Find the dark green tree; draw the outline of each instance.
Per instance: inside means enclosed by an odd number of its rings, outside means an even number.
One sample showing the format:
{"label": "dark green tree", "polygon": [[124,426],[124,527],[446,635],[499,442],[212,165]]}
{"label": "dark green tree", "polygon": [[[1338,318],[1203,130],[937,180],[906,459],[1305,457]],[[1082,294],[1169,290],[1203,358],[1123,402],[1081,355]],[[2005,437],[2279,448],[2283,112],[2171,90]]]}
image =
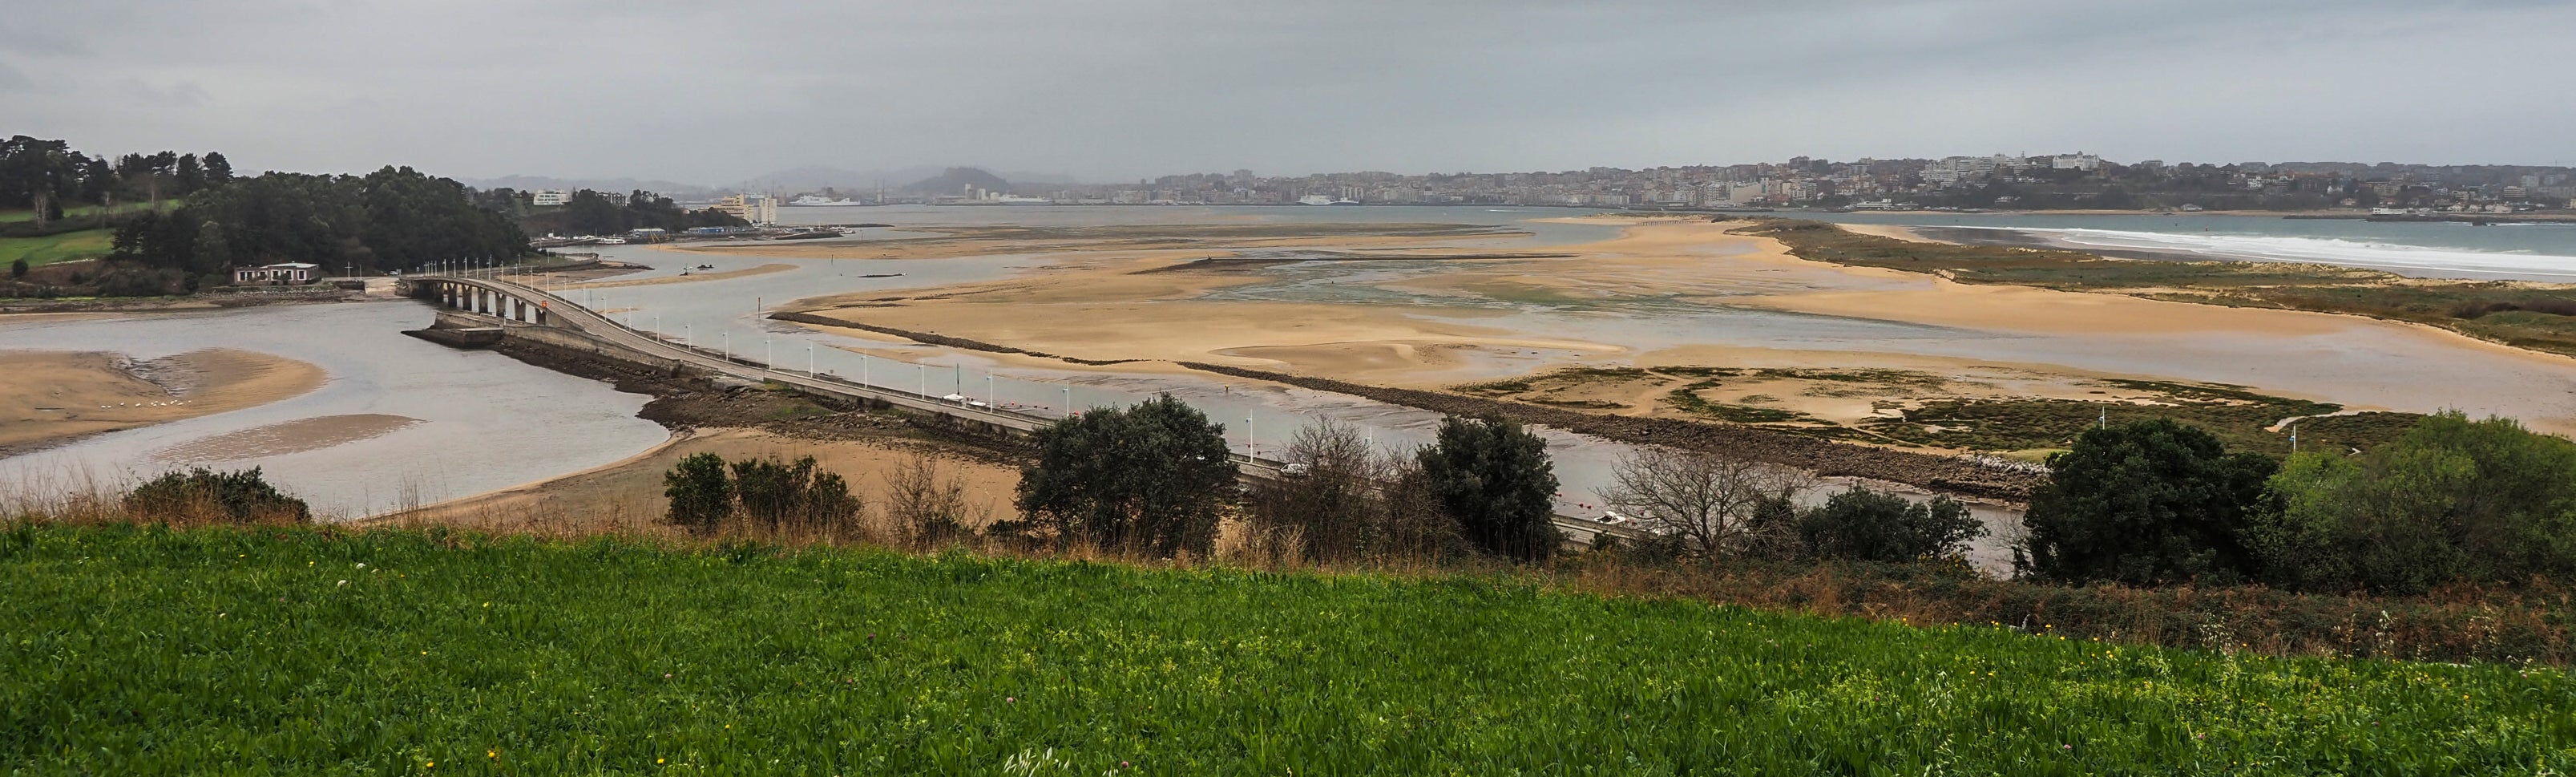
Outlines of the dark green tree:
{"label": "dark green tree", "polygon": [[698,453],[684,458],[665,474],[665,495],[669,502],[668,516],[671,522],[701,535],[714,533],[733,511],[733,494],[724,459],[714,453]]}
{"label": "dark green tree", "polygon": [[202,468],[170,472],[140,484],[126,494],[122,504],[131,515],[149,520],[182,521],[209,519],[228,523],[281,522],[308,523],[311,519],[306,501],[284,494],[265,481],[260,468],[221,473]]}
{"label": "dark green tree", "polygon": [[599,192],[583,189],[575,192],[566,204],[563,217],[567,231],[574,234],[611,235],[622,233],[628,229],[625,209],[611,202]]}
{"label": "dark green tree", "polygon": [[1453,416],[1443,420],[1435,443],[1418,451],[1417,461],[1439,505],[1457,521],[1468,543],[1484,552],[1516,560],[1542,561],[1552,557],[1561,540],[1553,520],[1553,497],[1558,487],[1544,439],[1509,420],[1496,417],[1465,418]]}
{"label": "dark green tree", "polygon": [[182,196],[205,188],[206,178],[198,157],[194,154],[187,154],[178,157],[173,174],[175,189],[174,194]]}
{"label": "dark green tree", "polygon": [[2214,434],[2158,417],[2085,431],[2068,451],[2051,456],[2049,481],[2036,488],[2024,521],[2028,534],[2024,570],[2044,579],[2067,582],[2103,580],[2138,586],[2197,580],[2229,581],[2247,572],[2251,562],[2241,538],[2249,513],[2264,508],[2263,482],[2278,469],[2278,461],[2253,453],[2228,453]]}
{"label": "dark green tree", "polygon": [[208,152],[203,158],[204,177],[208,185],[218,187],[229,184],[233,180],[234,173],[228,161],[220,152]]}
{"label": "dark green tree", "polygon": [[29,271],[30,267],[27,261],[24,257],[20,257],[13,260],[10,268],[13,279],[18,278],[23,278]]}
{"label": "dark green tree", "polygon": [[1987,534],[1985,526],[1972,516],[1965,505],[1944,495],[1923,503],[1912,502],[1894,494],[1856,486],[1829,496],[1826,502],[1799,515],[1798,532],[1807,549],[1818,557],[1892,563],[1965,556],[1967,542]]}
{"label": "dark green tree", "polygon": [[1031,524],[1051,530],[1057,544],[1080,542],[1103,548],[1168,557],[1182,553],[1206,554],[1212,547],[1219,518],[1234,493],[1237,474],[1223,439],[1224,428],[1177,398],[1163,394],[1128,408],[1096,408],[1037,431],[1038,461],[1022,469],[1016,502]]}
{"label": "dark green tree", "polygon": [[229,253],[221,224],[207,220],[199,225],[196,237],[191,249],[193,268],[206,272],[218,272],[229,263]]}

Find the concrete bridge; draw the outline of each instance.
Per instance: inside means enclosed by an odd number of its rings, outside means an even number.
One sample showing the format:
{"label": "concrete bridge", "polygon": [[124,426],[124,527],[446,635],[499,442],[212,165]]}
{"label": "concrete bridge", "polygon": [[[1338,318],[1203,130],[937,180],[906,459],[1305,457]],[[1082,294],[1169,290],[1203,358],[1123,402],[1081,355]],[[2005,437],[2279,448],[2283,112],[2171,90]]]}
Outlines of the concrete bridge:
{"label": "concrete bridge", "polygon": [[[848,381],[832,375],[792,370],[705,349],[631,327],[540,288],[500,278],[441,275],[407,276],[396,283],[396,293],[435,304],[441,310],[434,328],[412,334],[456,347],[484,347],[510,337],[610,358],[674,374],[693,372],[784,384],[815,395],[876,406],[898,407],[938,416],[968,428],[1008,434],[1027,434],[1054,423],[1056,419],[990,407],[980,407],[933,396]],[[1632,526],[1610,526],[1578,517],[1557,515],[1555,521],[1569,545],[1589,545],[1599,533],[1634,540],[1647,536]],[[1246,478],[1282,478],[1285,463],[1241,454],[1229,454]]]}

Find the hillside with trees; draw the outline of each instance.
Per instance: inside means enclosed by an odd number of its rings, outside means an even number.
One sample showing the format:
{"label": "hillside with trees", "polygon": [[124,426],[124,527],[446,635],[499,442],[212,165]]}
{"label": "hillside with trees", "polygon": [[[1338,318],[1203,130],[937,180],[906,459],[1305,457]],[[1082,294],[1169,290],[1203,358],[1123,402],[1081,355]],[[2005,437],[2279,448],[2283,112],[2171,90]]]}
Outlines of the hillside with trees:
{"label": "hillside with trees", "polygon": [[326,273],[371,272],[414,268],[435,260],[497,260],[527,254],[527,241],[510,212],[480,206],[475,192],[454,181],[402,167],[386,167],[363,176],[271,172],[239,177],[223,154],[137,153],[110,158],[76,151],[65,141],[16,136],[0,144],[0,213],[19,212],[24,218],[0,220],[0,240],[19,239],[24,269],[14,265],[0,297],[139,296],[188,293],[228,282],[231,266],[301,261],[322,266]]}

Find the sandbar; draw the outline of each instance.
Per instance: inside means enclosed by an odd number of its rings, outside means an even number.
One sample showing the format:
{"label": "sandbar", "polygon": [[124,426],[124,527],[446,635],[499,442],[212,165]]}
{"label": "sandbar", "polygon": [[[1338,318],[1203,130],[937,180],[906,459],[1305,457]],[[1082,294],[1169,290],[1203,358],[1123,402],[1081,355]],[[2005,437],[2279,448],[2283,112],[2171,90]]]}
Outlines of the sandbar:
{"label": "sandbar", "polygon": [[208,349],[138,362],[113,353],[12,350],[0,352],[0,456],[22,454],[83,437],[252,407],[305,394],[323,385],[328,375],[317,365],[268,354],[236,349]]}

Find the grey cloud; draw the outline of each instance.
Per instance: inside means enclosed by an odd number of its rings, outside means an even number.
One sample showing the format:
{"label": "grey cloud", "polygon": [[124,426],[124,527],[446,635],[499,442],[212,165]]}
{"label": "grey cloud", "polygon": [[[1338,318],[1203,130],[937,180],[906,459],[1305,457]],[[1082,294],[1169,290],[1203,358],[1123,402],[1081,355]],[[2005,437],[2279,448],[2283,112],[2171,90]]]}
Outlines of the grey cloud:
{"label": "grey cloud", "polygon": [[32,91],[37,87],[36,81],[20,70],[5,62],[0,62],[0,92]]}
{"label": "grey cloud", "polygon": [[1169,1],[920,3],[457,0],[439,3],[95,0],[33,4],[26,29],[81,29],[87,37],[43,48],[0,36],[0,54],[121,88],[12,105],[20,120],[89,148],[223,148],[244,166],[347,171],[400,162],[459,176],[530,174],[733,182],[809,163],[861,169],[968,163],[1110,180],[1186,171],[1506,170],[1752,161],[1804,154],[1839,158],[2081,149],[2133,159],[2388,158],[2427,161],[2546,161],[2568,155],[2554,127],[2576,123],[2576,108],[2549,97],[2576,86],[2576,51],[2555,39],[2576,25],[2576,3],[2240,2],[2078,3],[2011,0],[1816,3],[1352,1],[1253,4]]}

